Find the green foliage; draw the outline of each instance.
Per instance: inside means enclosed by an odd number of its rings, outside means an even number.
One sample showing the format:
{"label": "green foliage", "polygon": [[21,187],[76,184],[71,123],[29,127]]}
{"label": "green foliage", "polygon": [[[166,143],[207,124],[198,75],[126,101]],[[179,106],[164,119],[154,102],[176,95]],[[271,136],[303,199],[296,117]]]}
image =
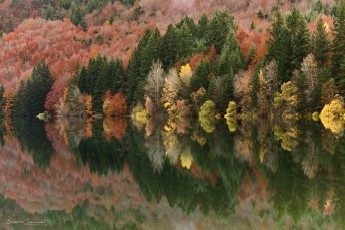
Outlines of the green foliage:
{"label": "green foliage", "polygon": [[160,51],[160,59],[162,60],[163,66],[166,69],[170,68],[173,65],[182,57],[186,57],[192,53],[192,49],[194,46],[194,41],[191,29],[196,30],[195,27],[194,22],[190,22],[186,18],[184,23],[182,20],[177,26],[169,25],[166,34],[163,36],[161,46],[159,47]]}
{"label": "green foliage", "polygon": [[289,33],[291,37],[291,46],[292,50],[291,63],[290,71],[301,68],[300,67],[300,65],[304,58],[309,54],[310,48],[310,35],[305,18],[304,17],[300,11],[296,8],[294,8],[294,9],[291,14],[292,15],[287,15],[286,20],[286,24],[289,31]]}
{"label": "green foliage", "polygon": [[285,21],[280,12],[278,11],[275,16],[275,20],[272,25],[272,28],[268,30],[270,37],[267,43],[267,49],[266,58],[269,62],[274,59],[276,60],[278,66],[279,78],[282,82],[288,81],[291,77],[292,72],[291,68],[292,58],[292,54],[291,39],[289,35],[289,32],[286,26]]}
{"label": "green foliage", "polygon": [[71,18],[70,18],[72,23],[77,26],[81,26],[85,32],[87,30],[87,26],[86,22],[84,18],[84,15],[79,5],[73,3],[71,13]]}
{"label": "green foliage", "polygon": [[328,39],[328,35],[325,28],[323,19],[320,17],[317,24],[317,30],[313,38],[312,42],[312,51],[314,55],[316,60],[319,64],[323,66],[327,64],[329,60],[330,44],[329,40]]}
{"label": "green foliage", "polygon": [[209,61],[204,61],[199,64],[195,70],[192,78],[190,84],[190,90],[191,92],[195,92],[196,91],[202,87],[205,89],[208,89],[210,80],[213,75],[214,69],[215,69],[213,64]]}
{"label": "green foliage", "polygon": [[45,131],[45,123],[36,119],[32,120],[16,119],[14,123],[15,136],[17,137],[21,145],[22,149],[25,149],[28,153],[32,155],[34,163],[40,168],[44,170],[49,166],[51,158],[55,152],[55,151],[51,143],[47,137]]}
{"label": "green foliage", "polygon": [[120,141],[117,140],[113,137],[111,137],[109,143],[102,135],[103,128],[102,125],[103,120],[99,120],[93,124],[93,134],[91,137],[81,140],[79,144],[74,150],[75,154],[81,159],[84,165],[89,165],[91,172],[97,173],[101,175],[107,175],[109,171],[115,172],[119,172],[121,171],[127,155],[125,150],[125,146],[126,140],[124,139]]}
{"label": "green foliage", "polygon": [[236,31],[235,31],[231,29],[228,34],[225,43],[218,61],[217,68],[217,73],[220,77],[221,76],[232,74],[237,74],[239,70],[243,68],[244,59],[241,50],[239,43],[236,38]]}
{"label": "green foliage", "polygon": [[126,77],[127,75],[125,70],[123,67],[122,63],[118,58],[116,61],[112,60],[108,60],[107,58],[98,56],[94,59],[91,59],[87,67],[83,66],[79,74],[77,85],[81,92],[88,94],[92,96],[92,107],[94,111],[98,113],[102,113],[102,98],[105,93],[109,88],[112,94],[119,92],[126,93]]}
{"label": "green foliage", "polygon": [[217,53],[221,53],[223,47],[227,39],[230,30],[236,30],[237,26],[235,25],[234,18],[227,10],[221,10],[217,12],[216,13],[209,24],[206,39],[208,46],[215,45],[215,46]]}
{"label": "green foliage", "polygon": [[28,82],[21,81],[20,86],[15,99],[14,110],[14,116],[21,117],[34,117],[45,110],[44,105],[47,95],[51,88],[53,84],[53,80],[48,67],[43,60],[42,62],[37,65],[34,69],[32,74],[32,78],[27,81]]}
{"label": "green foliage", "polygon": [[151,67],[153,61],[159,59],[159,48],[161,40],[160,34],[158,30],[153,31],[147,30],[145,34],[139,43],[137,48],[134,51],[129,63],[127,71],[128,73],[128,81],[129,93],[127,99],[128,104],[131,104],[139,100],[143,100],[144,93],[143,88],[144,88],[146,79]]}
{"label": "green foliage", "polygon": [[336,82],[338,85],[339,89],[343,92],[345,92],[345,83],[342,72],[341,66],[345,59],[345,2],[344,0],[340,0],[337,4],[336,9],[336,15],[334,19],[333,39],[332,48],[333,53],[332,58],[332,62],[333,74],[338,77],[335,78]]}

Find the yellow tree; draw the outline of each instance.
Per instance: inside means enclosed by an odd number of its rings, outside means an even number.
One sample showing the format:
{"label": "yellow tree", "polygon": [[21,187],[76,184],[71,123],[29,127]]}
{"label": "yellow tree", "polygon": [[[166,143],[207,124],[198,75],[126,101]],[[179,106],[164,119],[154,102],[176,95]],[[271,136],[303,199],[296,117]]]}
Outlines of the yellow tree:
{"label": "yellow tree", "polygon": [[189,64],[187,64],[181,67],[179,75],[181,80],[185,86],[189,86],[190,85],[190,81],[193,74],[193,72]]}

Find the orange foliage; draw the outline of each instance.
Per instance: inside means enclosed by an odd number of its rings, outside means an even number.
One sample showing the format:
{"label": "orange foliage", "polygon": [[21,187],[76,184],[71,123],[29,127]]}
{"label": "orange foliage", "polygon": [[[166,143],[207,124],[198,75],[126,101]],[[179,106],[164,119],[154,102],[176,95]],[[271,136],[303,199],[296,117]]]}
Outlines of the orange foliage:
{"label": "orange foliage", "polygon": [[108,90],[102,99],[104,103],[103,104],[103,112],[105,113],[106,117],[110,117],[114,116],[116,117],[125,115],[127,111],[127,106],[125,98],[121,92],[116,93],[112,98],[110,91]]}
{"label": "orange foliage", "polygon": [[111,141],[111,137],[114,136],[117,140],[121,141],[124,136],[126,132],[127,126],[127,122],[125,118],[124,117],[110,118],[107,117],[103,122],[103,128],[104,130],[102,134],[109,143]]}
{"label": "orange foliage", "polygon": [[260,42],[258,46],[257,47],[256,53],[251,63],[250,64],[249,69],[253,69],[257,63],[261,61],[264,57],[266,53],[266,42],[268,38],[268,36],[266,33],[265,36],[262,37]]}
{"label": "orange foliage", "polygon": [[93,115],[92,106],[92,96],[87,94],[85,94],[83,95],[86,107],[86,113],[88,116],[92,116]]}
{"label": "orange foliage", "polygon": [[209,50],[209,51],[206,55],[202,53],[199,53],[193,56],[190,61],[190,66],[193,71],[194,71],[197,66],[200,62],[200,61],[215,60],[217,59],[217,55],[216,50],[214,45],[212,45]]}
{"label": "orange foliage", "polygon": [[13,113],[13,107],[14,105],[16,92],[14,88],[10,88],[6,90],[4,94],[4,99],[5,103],[4,105],[3,112],[5,117],[11,117],[11,116]]}

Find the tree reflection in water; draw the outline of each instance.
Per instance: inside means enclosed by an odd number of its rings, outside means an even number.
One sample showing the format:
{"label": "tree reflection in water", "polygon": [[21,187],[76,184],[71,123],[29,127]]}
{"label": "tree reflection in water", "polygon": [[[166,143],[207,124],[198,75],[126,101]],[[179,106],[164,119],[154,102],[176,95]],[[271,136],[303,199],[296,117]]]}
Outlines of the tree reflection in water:
{"label": "tree reflection in water", "polygon": [[[10,156],[8,150],[31,154],[35,166],[28,167],[22,162],[16,167],[26,167],[25,178],[43,177],[46,184],[53,183],[53,178],[71,178],[64,183],[74,191],[71,195],[75,200],[72,211],[66,208],[50,210],[49,205],[41,215],[48,216],[54,215],[71,220],[82,214],[89,218],[86,222],[92,226],[114,226],[114,215],[123,215],[127,221],[118,222],[115,226],[139,226],[152,220],[149,214],[158,215],[151,207],[158,206],[163,214],[169,208],[163,208],[166,199],[171,209],[176,209],[191,215],[202,211],[205,219],[213,217],[221,223],[236,219],[256,227],[254,215],[270,220],[278,226],[298,227],[306,224],[311,227],[329,226],[337,228],[345,225],[345,199],[342,194],[345,190],[345,141],[344,137],[324,128],[321,123],[309,122],[289,122],[267,121],[238,122],[235,129],[233,124],[219,121],[214,124],[214,128],[205,130],[197,121],[185,121],[169,119],[165,124],[148,119],[140,125],[134,126],[125,118],[107,119],[103,120],[89,121],[73,120],[59,120],[45,124],[41,122],[20,120],[13,122],[13,128],[3,123],[0,130],[1,151],[5,161]],[[36,204],[22,203],[24,193],[18,192],[10,197],[14,202],[1,198],[2,209],[12,205],[11,214],[31,212],[26,208],[23,210],[15,205],[26,207]],[[97,218],[91,217],[91,212],[96,206],[105,208]],[[57,167],[57,160],[65,163],[64,170],[56,174],[51,174]],[[9,191],[2,189],[2,194],[8,197]],[[44,172],[48,173],[46,177],[39,175]],[[38,191],[44,194],[46,187]],[[251,214],[245,218],[243,213]],[[113,213],[109,217],[106,212]],[[27,179],[20,182],[27,183]]]}

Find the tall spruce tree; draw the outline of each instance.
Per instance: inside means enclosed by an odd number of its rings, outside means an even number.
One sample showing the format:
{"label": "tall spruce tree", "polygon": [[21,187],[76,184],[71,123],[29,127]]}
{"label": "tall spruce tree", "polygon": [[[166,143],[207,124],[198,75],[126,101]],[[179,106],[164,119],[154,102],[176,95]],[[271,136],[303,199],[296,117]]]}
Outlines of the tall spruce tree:
{"label": "tall spruce tree", "polygon": [[197,25],[198,31],[197,35],[198,39],[206,38],[205,37],[206,35],[208,30],[209,22],[208,18],[206,14],[203,14],[199,20],[198,23],[198,27]]}
{"label": "tall spruce tree", "polygon": [[145,82],[145,78],[142,78],[140,71],[142,58],[142,54],[144,50],[147,45],[148,41],[151,36],[152,32],[150,30],[146,30],[146,31],[145,35],[141,38],[137,47],[134,51],[132,56],[130,60],[129,61],[127,72],[128,72],[128,90],[129,92],[127,96],[127,102],[128,104],[132,104],[138,98],[135,98],[136,92],[140,90],[139,86],[141,82]]}
{"label": "tall spruce tree", "polygon": [[289,31],[292,51],[290,72],[294,71],[295,69],[299,69],[302,62],[305,57],[309,54],[310,50],[310,35],[305,18],[303,16],[300,11],[296,8],[294,8],[291,14],[287,16],[286,21],[287,27]]}
{"label": "tall spruce tree", "polygon": [[290,80],[292,72],[291,68],[292,56],[291,38],[289,32],[286,26],[285,21],[280,12],[281,11],[277,11],[276,14],[275,19],[272,25],[272,28],[268,30],[270,37],[267,42],[267,46],[266,61],[267,63],[273,60],[276,60],[278,68],[278,74],[280,82],[285,82]]}
{"label": "tall spruce tree", "polygon": [[40,113],[44,111],[44,105],[46,97],[51,88],[53,84],[53,80],[48,67],[43,60],[42,62],[35,66],[33,71],[31,81],[30,79],[25,83],[21,81],[19,90],[16,96],[14,107],[14,115],[18,117],[33,117]]}
{"label": "tall spruce tree", "polygon": [[332,57],[332,65],[333,73],[336,77],[335,79],[337,84],[339,88],[342,92],[345,92],[345,82],[341,66],[345,59],[345,0],[341,0],[337,3],[336,8],[336,14],[334,18],[333,40],[332,47],[333,54]]}
{"label": "tall spruce tree", "polygon": [[232,29],[236,28],[235,22],[234,21],[234,17],[226,10],[222,10],[217,12],[216,12],[209,25],[206,37],[207,43],[208,46],[215,45],[215,46],[217,53],[221,53],[221,51],[225,43],[230,29]]}
{"label": "tall spruce tree", "polygon": [[329,59],[330,49],[330,44],[324,23],[323,19],[320,17],[317,23],[317,28],[316,32],[313,37],[312,48],[312,52],[314,55],[316,60],[320,66],[324,66],[328,63]]}
{"label": "tall spruce tree", "polygon": [[236,74],[242,67],[243,69],[244,60],[239,43],[236,38],[236,31],[232,29],[230,29],[227,38],[218,61],[217,68],[217,75],[222,76],[228,75],[231,73]]}

